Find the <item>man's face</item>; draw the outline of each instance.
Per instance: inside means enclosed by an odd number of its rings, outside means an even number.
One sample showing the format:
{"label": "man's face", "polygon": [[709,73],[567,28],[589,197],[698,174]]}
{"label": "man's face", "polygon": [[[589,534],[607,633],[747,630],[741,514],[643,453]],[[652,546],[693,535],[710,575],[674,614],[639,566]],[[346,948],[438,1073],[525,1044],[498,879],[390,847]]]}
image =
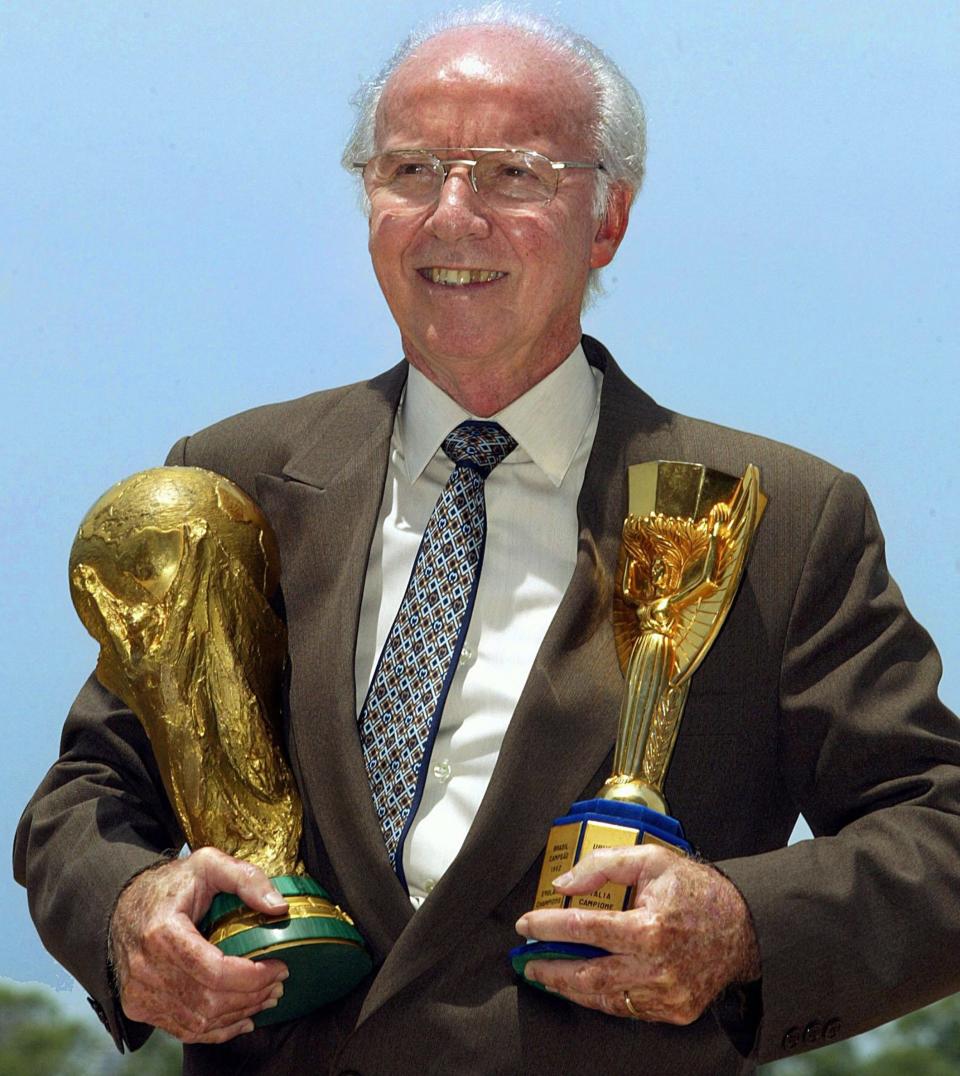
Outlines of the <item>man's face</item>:
{"label": "man's face", "polygon": [[[614,213],[604,222],[597,221],[592,208],[596,177],[594,170],[565,170],[554,198],[546,204],[492,210],[472,188],[467,168],[454,165],[435,204],[415,208],[372,205],[369,246],[376,275],[401,333],[407,358],[452,395],[464,377],[483,380],[491,389],[491,407],[501,406],[544,377],[573,349],[580,337],[579,312],[589,269],[610,261],[626,224],[626,192],[616,192]],[[532,149],[556,161],[595,161],[593,93],[573,76],[566,61],[546,52],[528,36],[507,30],[450,31],[429,41],[393,75],[383,95],[377,119],[377,150],[414,149],[465,150],[475,147]],[[459,283],[434,282],[435,270],[485,270],[495,278]]]}

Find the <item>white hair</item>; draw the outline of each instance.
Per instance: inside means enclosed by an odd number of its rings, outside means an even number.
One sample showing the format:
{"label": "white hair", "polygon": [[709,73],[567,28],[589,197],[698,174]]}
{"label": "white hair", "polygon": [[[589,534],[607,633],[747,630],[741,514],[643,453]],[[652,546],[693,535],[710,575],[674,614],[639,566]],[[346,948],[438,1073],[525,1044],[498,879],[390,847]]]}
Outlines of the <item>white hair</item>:
{"label": "white hair", "polygon": [[[377,109],[386,84],[399,67],[430,39],[449,30],[477,27],[506,28],[528,35],[548,50],[570,62],[574,76],[585,78],[596,98],[596,118],[593,137],[597,155],[604,167],[597,171],[594,211],[598,219],[605,214],[611,184],[622,184],[630,190],[631,201],[639,190],[643,181],[646,143],[644,109],[638,93],[613,61],[587,38],[556,22],[494,2],[475,9],[462,9],[444,14],[411,33],[400,45],[375,77],[363,83],[351,100],[358,115],[342,156],[343,166],[351,170],[354,162],[367,160],[376,153],[375,127]],[[583,301],[585,307],[603,292],[598,269],[591,269]]]}

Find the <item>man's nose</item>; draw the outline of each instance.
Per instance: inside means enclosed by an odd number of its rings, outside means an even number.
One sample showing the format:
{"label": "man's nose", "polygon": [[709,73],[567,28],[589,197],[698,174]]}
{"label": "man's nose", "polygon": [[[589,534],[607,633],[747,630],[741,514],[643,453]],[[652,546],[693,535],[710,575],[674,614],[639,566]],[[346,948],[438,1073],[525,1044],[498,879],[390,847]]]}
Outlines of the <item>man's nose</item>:
{"label": "man's nose", "polygon": [[425,228],[437,238],[445,242],[455,242],[463,239],[486,237],[491,232],[485,204],[473,188],[468,166],[453,166],[444,178],[435,207],[425,223]]}

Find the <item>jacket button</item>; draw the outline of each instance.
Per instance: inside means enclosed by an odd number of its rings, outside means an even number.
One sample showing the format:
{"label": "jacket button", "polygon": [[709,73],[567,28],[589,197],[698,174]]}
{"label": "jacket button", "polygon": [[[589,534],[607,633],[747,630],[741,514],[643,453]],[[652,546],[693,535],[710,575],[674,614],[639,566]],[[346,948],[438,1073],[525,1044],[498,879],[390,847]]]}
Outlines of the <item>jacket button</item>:
{"label": "jacket button", "polygon": [[791,1027],[784,1034],[782,1042],[782,1046],[785,1051],[793,1051],[799,1046],[801,1039],[801,1032],[799,1027]]}
{"label": "jacket button", "polygon": [[824,1024],[823,1035],[824,1041],[835,1041],[841,1036],[841,1021],[837,1018],[832,1018]]}
{"label": "jacket button", "polygon": [[823,1033],[823,1025],[818,1021],[814,1020],[807,1024],[803,1032],[803,1040],[806,1045],[815,1045],[822,1041]]}

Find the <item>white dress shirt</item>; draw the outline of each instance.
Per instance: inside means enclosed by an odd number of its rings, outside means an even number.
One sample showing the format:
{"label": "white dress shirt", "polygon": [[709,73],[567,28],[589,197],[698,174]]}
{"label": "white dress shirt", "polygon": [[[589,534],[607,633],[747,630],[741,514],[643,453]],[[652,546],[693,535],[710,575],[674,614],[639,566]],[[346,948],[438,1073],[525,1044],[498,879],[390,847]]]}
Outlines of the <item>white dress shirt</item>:
{"label": "white dress shirt", "polygon": [[[492,418],[511,434],[519,446],[490,474],[485,483],[487,533],[482,568],[470,624],[432,748],[423,793],[403,847],[403,870],[412,902],[418,907],[459,852],[489,783],[509,723],[540,646],[574,571],[578,541],[577,503],[597,426],[602,373],[590,367],[580,345],[548,376]],[[394,427],[379,520],[369,554],[355,654],[356,706],[359,715],[379,656],[405,592],[426,524],[454,466],[440,446],[449,432],[460,423],[473,417],[412,366]]]}

